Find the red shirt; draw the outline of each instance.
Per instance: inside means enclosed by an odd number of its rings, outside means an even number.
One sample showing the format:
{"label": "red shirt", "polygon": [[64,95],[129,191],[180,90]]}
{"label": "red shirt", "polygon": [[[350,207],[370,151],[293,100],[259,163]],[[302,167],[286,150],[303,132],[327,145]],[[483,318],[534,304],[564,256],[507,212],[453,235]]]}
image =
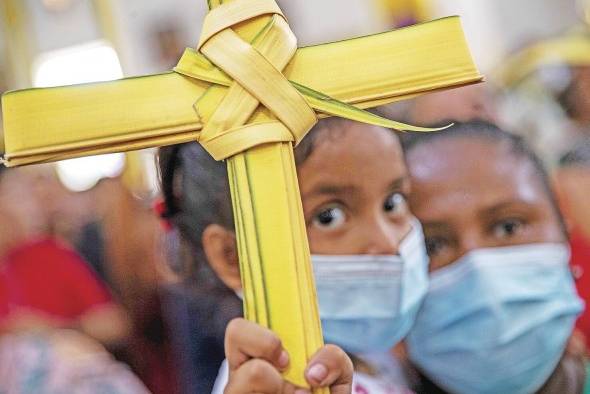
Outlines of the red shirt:
{"label": "red shirt", "polygon": [[577,324],[577,328],[581,330],[587,339],[590,339],[590,310],[587,306],[590,306],[590,239],[583,234],[582,230],[576,227],[572,231],[570,235],[571,259],[572,272],[576,281],[576,285],[579,295],[586,303],[587,307],[579,318]]}
{"label": "red shirt", "polygon": [[47,239],[28,243],[12,251],[5,256],[0,263],[0,323],[12,312],[22,307],[43,312],[53,317],[68,320],[74,320],[92,308],[113,301],[105,286],[101,284],[96,276],[82,259],[72,250],[52,240]]}

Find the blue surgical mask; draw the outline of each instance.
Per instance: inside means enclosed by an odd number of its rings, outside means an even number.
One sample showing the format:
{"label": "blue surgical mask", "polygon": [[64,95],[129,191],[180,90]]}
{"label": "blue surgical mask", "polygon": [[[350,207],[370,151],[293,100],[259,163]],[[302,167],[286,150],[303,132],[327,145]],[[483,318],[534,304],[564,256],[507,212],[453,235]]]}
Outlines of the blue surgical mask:
{"label": "blue surgical mask", "polygon": [[454,394],[496,394],[500,393],[521,394],[532,394],[543,385],[557,366],[573,328],[577,316],[584,307],[576,292],[568,266],[569,250],[565,244],[530,244],[525,245],[484,249],[472,251],[456,262],[431,274],[428,294],[407,339],[407,345],[411,360],[432,380],[441,387]]}
{"label": "blue surgical mask", "polygon": [[411,231],[400,244],[399,255],[376,256],[372,255],[312,255],[312,261],[315,274],[321,321],[326,342],[337,344],[349,352],[358,353],[372,351],[385,351],[401,340],[410,328],[428,287],[428,258],[425,250],[423,233],[419,222],[415,219]]}

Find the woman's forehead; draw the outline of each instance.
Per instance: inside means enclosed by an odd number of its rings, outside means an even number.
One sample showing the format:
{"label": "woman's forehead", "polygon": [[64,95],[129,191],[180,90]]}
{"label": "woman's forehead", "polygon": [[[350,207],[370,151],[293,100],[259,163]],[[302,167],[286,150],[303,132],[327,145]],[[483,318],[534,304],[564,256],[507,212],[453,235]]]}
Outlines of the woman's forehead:
{"label": "woman's forehead", "polygon": [[429,205],[435,210],[445,210],[466,209],[468,204],[471,208],[484,209],[491,206],[512,201],[527,203],[545,202],[549,201],[541,176],[530,160],[524,157],[520,157],[505,145],[492,140],[472,138],[449,138],[431,142],[415,147],[408,155],[408,162],[414,194],[413,201],[418,206]]}
{"label": "woman's forehead", "polygon": [[451,181],[462,183],[470,182],[484,178],[492,179],[498,176],[505,177],[510,175],[513,169],[530,166],[530,161],[525,159],[514,152],[510,145],[504,141],[494,140],[486,137],[452,136],[448,138],[436,138],[430,141],[426,141],[412,148],[407,155],[408,166],[412,177],[418,181],[427,180],[431,182],[442,181],[446,182]]}

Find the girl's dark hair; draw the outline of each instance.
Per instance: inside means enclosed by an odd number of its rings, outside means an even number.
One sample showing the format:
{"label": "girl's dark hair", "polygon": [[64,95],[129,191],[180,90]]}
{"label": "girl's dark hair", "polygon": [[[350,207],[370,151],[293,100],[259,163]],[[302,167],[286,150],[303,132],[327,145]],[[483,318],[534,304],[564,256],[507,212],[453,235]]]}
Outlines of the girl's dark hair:
{"label": "girl's dark hair", "polygon": [[564,232],[567,234],[566,226],[562,215],[558,207],[556,197],[551,185],[548,174],[541,160],[534,151],[525,141],[521,136],[515,134],[504,130],[492,123],[480,120],[464,122],[456,122],[448,120],[432,127],[442,126],[454,123],[451,127],[443,131],[427,133],[408,133],[401,136],[402,147],[406,155],[418,146],[445,139],[460,139],[467,138],[482,139],[492,143],[504,143],[509,147],[512,154],[517,158],[522,159],[531,164],[540,181],[545,192],[557,214]]}
{"label": "girl's dark hair", "polygon": [[321,141],[329,142],[340,138],[346,129],[346,125],[356,124],[357,122],[342,118],[334,117],[319,120],[317,124],[312,128],[296,148],[294,153],[296,165],[298,166],[302,164],[310,157],[314,150]]}
{"label": "girl's dark hair", "polygon": [[[215,281],[214,275],[206,262],[201,239],[204,230],[211,224],[218,224],[228,229],[233,229],[233,219],[230,195],[225,163],[216,161],[196,142],[159,148],[158,164],[161,186],[166,208],[163,215],[178,232],[185,246],[184,260],[190,260],[190,272],[196,282]],[[298,167],[308,159],[320,142],[327,142],[332,138],[337,139],[345,132],[346,126],[357,122],[339,118],[327,118],[319,121],[311,130],[295,150],[295,160]],[[393,132],[391,138],[396,138]]]}
{"label": "girl's dark hair", "polygon": [[172,225],[180,239],[180,258],[185,262],[182,273],[192,279],[194,284],[201,285],[206,283],[216,285],[220,284],[210,267],[206,263],[201,241],[204,230],[211,224],[218,224],[229,229],[233,228],[233,218],[225,163],[214,160],[198,143],[194,142],[160,148],[158,155],[158,164],[161,188],[165,204],[165,208],[162,216]]}

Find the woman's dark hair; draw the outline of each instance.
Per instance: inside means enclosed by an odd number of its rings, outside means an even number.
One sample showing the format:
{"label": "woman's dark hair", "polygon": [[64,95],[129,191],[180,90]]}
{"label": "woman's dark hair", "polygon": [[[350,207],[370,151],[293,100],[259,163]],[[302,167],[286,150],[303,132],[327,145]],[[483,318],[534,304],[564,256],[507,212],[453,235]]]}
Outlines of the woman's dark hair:
{"label": "woman's dark hair", "polygon": [[[427,133],[408,133],[401,136],[402,147],[406,155],[413,149],[418,146],[444,139],[460,139],[467,138],[482,139],[492,143],[505,143],[509,148],[511,153],[517,158],[522,159],[531,164],[541,183],[541,184],[557,214],[562,226],[563,230],[567,234],[566,226],[562,215],[558,207],[556,197],[551,185],[548,174],[541,160],[534,151],[525,141],[522,137],[504,130],[492,123],[480,120],[475,120],[466,122],[456,122],[449,128],[443,131]],[[442,126],[454,123],[450,120],[434,126]]]}
{"label": "woman's dark hair", "polygon": [[[190,271],[197,282],[215,280],[205,258],[201,241],[203,232],[210,224],[218,224],[228,229],[233,229],[233,219],[230,195],[225,163],[216,161],[196,142],[164,147],[159,150],[158,164],[161,186],[166,208],[163,215],[179,233],[182,241],[190,246],[185,254],[190,254],[192,262]],[[332,138],[337,139],[345,132],[347,124],[353,124],[357,122],[339,118],[327,118],[319,121],[311,130],[295,150],[295,159],[297,167],[306,161],[320,142],[329,142]],[[393,132],[391,138],[396,138]]]}
{"label": "woman's dark hair", "polygon": [[568,151],[560,157],[559,162],[559,167],[572,167],[576,166],[583,167],[590,167],[590,139],[586,138],[581,141],[577,143],[572,149]]}

